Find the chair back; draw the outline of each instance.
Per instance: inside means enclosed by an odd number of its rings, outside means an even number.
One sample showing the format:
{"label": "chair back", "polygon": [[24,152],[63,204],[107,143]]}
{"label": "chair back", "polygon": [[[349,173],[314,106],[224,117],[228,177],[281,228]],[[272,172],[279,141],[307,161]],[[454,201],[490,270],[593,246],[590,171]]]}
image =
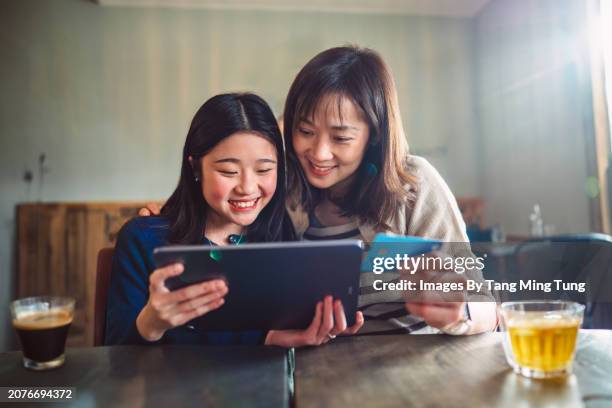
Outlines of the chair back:
{"label": "chair back", "polygon": [[[612,236],[598,233],[588,233],[586,234],[571,234],[529,239],[517,245],[514,255],[513,264],[515,279],[534,279],[540,281],[550,281],[558,279],[564,282],[586,282],[586,293],[578,298],[567,292],[567,297],[585,304],[586,308],[583,327],[595,329],[612,329],[612,299],[610,295],[612,288]],[[550,295],[558,297],[558,292]]]}
{"label": "chair back", "polygon": [[102,248],[98,254],[96,280],[95,295],[94,318],[94,346],[99,346],[103,345],[105,333],[107,298],[109,288],[114,248]]}

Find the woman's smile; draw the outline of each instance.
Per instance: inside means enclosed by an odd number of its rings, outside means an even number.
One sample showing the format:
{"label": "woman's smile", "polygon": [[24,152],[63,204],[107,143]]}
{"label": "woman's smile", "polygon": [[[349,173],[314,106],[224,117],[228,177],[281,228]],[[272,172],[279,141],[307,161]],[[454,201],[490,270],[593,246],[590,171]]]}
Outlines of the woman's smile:
{"label": "woman's smile", "polygon": [[339,166],[336,165],[324,164],[318,164],[309,159],[307,159],[309,164],[308,169],[313,175],[320,177],[324,177],[328,175],[335,169]]}

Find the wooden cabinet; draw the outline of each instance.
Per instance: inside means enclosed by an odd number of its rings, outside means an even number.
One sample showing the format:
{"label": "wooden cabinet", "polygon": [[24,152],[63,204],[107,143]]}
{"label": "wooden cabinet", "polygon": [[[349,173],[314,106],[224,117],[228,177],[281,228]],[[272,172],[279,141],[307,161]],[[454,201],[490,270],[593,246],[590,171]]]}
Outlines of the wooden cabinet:
{"label": "wooden cabinet", "polygon": [[22,297],[50,294],[70,296],[76,299],[75,316],[68,340],[68,346],[93,346],[93,319],[97,256],[99,250],[105,247],[114,246],[117,234],[123,224],[137,214],[138,209],[144,206],[144,202],[84,202],[82,203],[30,203],[17,206],[18,229],[17,296]]}

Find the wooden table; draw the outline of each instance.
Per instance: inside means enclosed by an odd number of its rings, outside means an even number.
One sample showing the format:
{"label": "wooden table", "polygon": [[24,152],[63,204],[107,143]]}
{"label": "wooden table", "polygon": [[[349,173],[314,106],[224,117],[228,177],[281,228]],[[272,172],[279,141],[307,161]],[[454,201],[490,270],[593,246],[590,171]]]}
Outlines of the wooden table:
{"label": "wooden table", "polygon": [[[22,357],[20,352],[0,353],[0,386],[52,386],[75,387],[77,399],[69,406],[88,407],[162,407],[166,408],[199,407],[289,407],[287,353],[285,349],[261,347],[160,346],[114,346],[93,348],[77,348],[67,350],[65,365],[57,369],[44,372],[33,372],[22,368]],[[46,402],[40,406],[67,406],[66,402],[54,404]],[[14,403],[16,407],[32,406],[32,403]]]}
{"label": "wooden table", "polygon": [[[612,407],[612,331],[587,330],[580,333],[574,375],[563,381],[546,381],[528,380],[513,373],[504,359],[500,333],[463,337],[439,335],[423,335],[367,336],[336,339],[322,347],[301,349],[295,353],[296,407],[574,407],[584,405],[591,407]],[[45,372],[32,372],[21,367],[21,352],[0,353],[0,386],[75,386],[77,398],[71,406],[154,407],[158,406],[174,408],[189,406],[290,407],[290,379],[286,350],[266,347],[151,346],[114,346],[110,347],[68,349],[66,364],[59,369]],[[45,407],[67,405],[46,403]],[[29,404],[17,403],[18,408]]]}
{"label": "wooden table", "polygon": [[297,350],[296,355],[296,399],[299,408],[310,407],[482,407],[575,407],[585,405],[589,407],[612,407],[612,331],[587,330],[580,333],[579,341],[573,375],[563,381],[546,381],[528,380],[513,373],[504,358],[500,332],[462,337],[438,335],[388,336],[367,336],[336,339],[324,347]]}

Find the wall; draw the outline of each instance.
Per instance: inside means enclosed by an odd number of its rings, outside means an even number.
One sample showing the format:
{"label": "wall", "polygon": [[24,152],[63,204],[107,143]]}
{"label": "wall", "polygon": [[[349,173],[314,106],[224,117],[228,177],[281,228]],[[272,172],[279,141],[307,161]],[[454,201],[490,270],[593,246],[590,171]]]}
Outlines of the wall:
{"label": "wall", "polygon": [[588,53],[584,23],[585,3],[581,0],[492,0],[476,18],[474,35],[477,53],[475,98],[479,136],[478,172],[481,176],[481,191],[486,201],[487,219],[499,222],[507,233],[524,235],[529,232],[529,215],[535,202],[541,205],[545,223],[554,225],[556,233],[590,231],[589,199],[586,193],[587,171],[587,141],[593,137],[592,112],[589,70],[585,57]]}
{"label": "wall", "polygon": [[[0,291],[0,305],[6,305],[14,292],[14,204],[25,201],[132,200],[165,198],[172,191],[178,175],[180,152],[191,116],[206,98],[222,91],[253,90],[267,99],[279,115],[289,84],[301,66],[316,53],[328,47],[352,42],[379,50],[395,72],[406,127],[413,150],[430,158],[458,195],[478,195],[475,151],[476,129],[473,105],[472,59],[473,49],[471,22],[464,19],[312,13],[106,8],[85,0],[21,1],[0,1]],[[0,307],[0,351],[9,347],[9,312],[5,306]],[[46,153],[44,184],[38,174],[38,156]],[[25,170],[35,171],[32,183],[22,181]]]}

